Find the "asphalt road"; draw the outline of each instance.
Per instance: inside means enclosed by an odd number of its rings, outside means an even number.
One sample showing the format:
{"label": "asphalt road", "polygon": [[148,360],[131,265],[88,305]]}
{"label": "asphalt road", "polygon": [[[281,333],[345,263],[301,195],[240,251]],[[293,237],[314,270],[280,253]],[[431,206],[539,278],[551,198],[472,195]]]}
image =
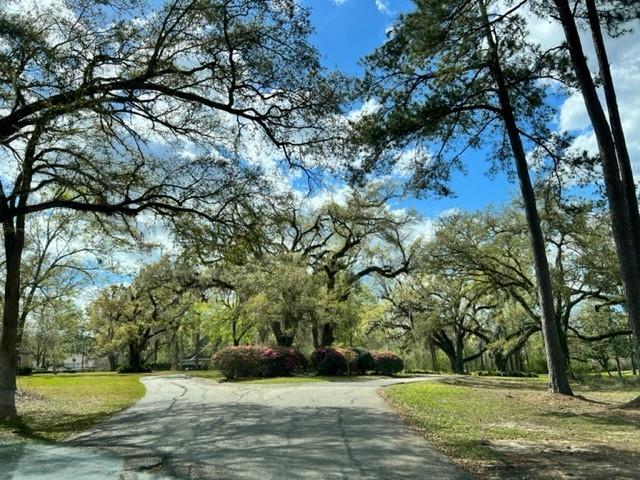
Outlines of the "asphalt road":
{"label": "asphalt road", "polygon": [[468,477],[441,454],[429,447],[422,437],[404,424],[376,393],[376,389],[399,380],[271,385],[215,384],[202,379],[174,376],[143,378],[148,393],[138,403],[91,430],[80,435],[62,447],[47,447],[23,446],[22,461],[17,462],[8,473],[13,480],[38,478],[141,479],[284,479],[464,479]]}

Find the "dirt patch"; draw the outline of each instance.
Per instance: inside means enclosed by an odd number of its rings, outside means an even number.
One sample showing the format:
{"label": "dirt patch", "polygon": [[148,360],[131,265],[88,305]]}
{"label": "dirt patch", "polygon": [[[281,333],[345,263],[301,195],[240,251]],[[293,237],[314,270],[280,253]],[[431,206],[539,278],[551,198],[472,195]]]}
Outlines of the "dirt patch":
{"label": "dirt patch", "polygon": [[25,390],[17,390],[15,398],[16,398],[16,404],[18,405],[30,402],[41,401],[45,401],[44,397],[34,392]]}
{"label": "dirt patch", "polygon": [[597,480],[612,478],[620,480],[635,480],[640,478],[640,457],[636,452],[629,450],[615,449],[605,445],[591,444],[578,444],[567,442],[540,442],[496,440],[485,444],[499,456],[500,463],[484,466],[482,478],[499,479],[574,479]]}

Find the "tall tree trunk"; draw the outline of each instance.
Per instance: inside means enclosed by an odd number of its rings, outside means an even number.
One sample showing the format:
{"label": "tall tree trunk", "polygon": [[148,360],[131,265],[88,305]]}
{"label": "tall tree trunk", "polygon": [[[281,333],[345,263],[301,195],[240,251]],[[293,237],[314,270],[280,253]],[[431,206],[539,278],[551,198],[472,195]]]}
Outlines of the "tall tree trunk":
{"label": "tall tree trunk", "polygon": [[622,379],[623,377],[619,356],[616,353],[615,358],[615,360],[617,372],[619,378]]}
{"label": "tall tree trunk", "polygon": [[136,342],[131,342],[128,344],[129,356],[129,364],[130,368],[134,371],[138,371],[142,368],[142,363],[141,350]]}
{"label": "tall tree trunk", "polygon": [[19,231],[19,227],[15,229],[12,222],[9,220],[4,223],[5,267],[6,271],[4,294],[2,333],[0,341],[0,419],[12,418],[17,415],[15,403],[17,355],[17,341],[19,310],[20,286],[20,266],[24,240],[24,230]]}
{"label": "tall tree trunk", "polygon": [[324,347],[328,347],[332,345],[335,341],[334,332],[334,327],[333,323],[324,323],[322,326],[320,341],[320,346]]}
{"label": "tall tree trunk", "polygon": [[452,352],[447,355],[449,359],[450,363],[451,369],[454,373],[460,374],[464,374],[464,361],[461,355],[455,352]]}
{"label": "tall tree trunk", "polygon": [[320,347],[320,340],[318,331],[318,327],[316,322],[314,322],[311,327],[312,341],[314,349]]}
{"label": "tall tree trunk", "polygon": [[554,300],[544,238],[542,231],[534,193],[529,174],[526,156],[509,96],[509,91],[503,74],[498,49],[489,22],[484,1],[480,1],[487,41],[493,58],[491,68],[498,93],[502,117],[509,139],[513,153],[528,225],[530,241],[533,256],[541,310],[541,326],[545,347],[549,376],[549,387],[551,392],[568,395],[572,395],[561,345],[558,328],[555,316]]}
{"label": "tall tree trunk", "polygon": [[117,357],[115,353],[110,351],[107,355],[109,366],[110,371],[115,371],[117,368]]}
{"label": "tall tree trunk", "polygon": [[[9,207],[13,207],[15,200],[9,201],[0,183],[0,215],[3,219],[3,230],[5,254],[5,281],[2,330],[0,341],[0,419],[15,417],[17,413],[15,403],[18,327],[20,308],[21,274],[20,270],[25,238],[25,216],[20,214],[13,217],[9,216]],[[44,130],[44,123],[39,123],[35,127],[26,145],[22,170],[17,179],[12,193],[17,194],[17,207],[26,207],[28,202],[37,144]]]}
{"label": "tall tree trunk", "polygon": [[508,357],[504,355],[503,351],[501,350],[496,350],[493,355],[494,362],[496,367],[496,370],[500,372],[506,372],[507,370],[508,361]]}
{"label": "tall tree trunk", "polygon": [[588,17],[603,87],[612,134],[626,200],[629,208],[628,212],[634,238],[634,246],[639,259],[640,257],[640,215],[634,178],[618,105],[616,92],[611,72],[607,53],[601,28],[599,14],[594,0],[585,0]]}
{"label": "tall tree trunk", "polygon": [[587,64],[582,45],[571,7],[567,0],[554,0],[564,31],[574,69],[591,122],[596,136],[608,201],[614,240],[624,287],[629,323],[635,338],[636,352],[640,353],[640,253],[638,208],[630,165],[616,103],[615,92],[611,78],[596,11],[592,9],[588,12],[597,53],[603,78],[607,83],[605,90],[613,128],[616,132],[616,142],[599,98],[595,85]]}
{"label": "tall tree trunk", "polygon": [[272,329],[274,336],[276,340],[277,346],[284,347],[290,347],[293,345],[294,337],[293,335],[283,330],[280,322],[272,322]]}
{"label": "tall tree trunk", "polygon": [[438,371],[438,369],[437,352],[436,347],[432,338],[430,338],[429,341],[429,349],[431,358],[432,368],[434,372]]}

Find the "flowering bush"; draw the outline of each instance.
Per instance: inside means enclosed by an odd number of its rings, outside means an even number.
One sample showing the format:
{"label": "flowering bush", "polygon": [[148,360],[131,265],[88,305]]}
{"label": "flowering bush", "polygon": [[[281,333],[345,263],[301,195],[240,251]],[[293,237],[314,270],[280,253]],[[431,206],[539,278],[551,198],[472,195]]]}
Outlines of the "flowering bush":
{"label": "flowering bush", "polygon": [[305,358],[297,349],[290,347],[265,347],[261,354],[261,361],[263,368],[263,376],[269,377],[284,376],[288,376],[295,372],[304,369],[307,363]]}
{"label": "flowering bush", "polygon": [[371,354],[367,349],[361,347],[357,347],[353,349],[356,355],[356,369],[358,374],[362,375],[369,371],[372,371],[374,368],[374,362],[373,358]]}
{"label": "flowering bush", "polygon": [[374,364],[373,369],[376,373],[384,375],[392,375],[401,372],[404,367],[404,363],[402,359],[394,353],[386,351],[384,352],[371,352]]}
{"label": "flowering bush", "polygon": [[320,375],[336,375],[353,374],[357,372],[357,353],[350,349],[341,348],[319,347],[311,354],[310,363],[315,372]]}
{"label": "flowering bush", "polygon": [[250,346],[235,346],[224,348],[212,356],[212,363],[215,368],[221,371],[224,376],[228,379],[252,377],[257,377],[262,376],[262,362],[261,357],[262,351],[262,347]]}
{"label": "flowering bush", "polygon": [[280,347],[236,346],[223,348],[213,356],[212,361],[214,368],[220,370],[227,379],[255,377],[269,377],[290,375],[295,371],[304,368],[306,361],[300,352],[294,348]]}

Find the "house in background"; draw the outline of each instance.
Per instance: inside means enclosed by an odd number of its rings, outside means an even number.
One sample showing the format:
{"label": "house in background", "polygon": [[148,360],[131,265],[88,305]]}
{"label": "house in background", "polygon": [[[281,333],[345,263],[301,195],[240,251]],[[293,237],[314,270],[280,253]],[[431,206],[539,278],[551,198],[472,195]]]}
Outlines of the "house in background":
{"label": "house in background", "polygon": [[17,354],[17,368],[33,367],[33,354],[27,349],[23,347],[19,347]]}
{"label": "house in background", "polygon": [[79,354],[72,354],[63,360],[63,368],[67,370],[80,371],[88,371],[95,370],[95,366],[96,362],[95,359],[86,356],[86,355],[78,353]]}

